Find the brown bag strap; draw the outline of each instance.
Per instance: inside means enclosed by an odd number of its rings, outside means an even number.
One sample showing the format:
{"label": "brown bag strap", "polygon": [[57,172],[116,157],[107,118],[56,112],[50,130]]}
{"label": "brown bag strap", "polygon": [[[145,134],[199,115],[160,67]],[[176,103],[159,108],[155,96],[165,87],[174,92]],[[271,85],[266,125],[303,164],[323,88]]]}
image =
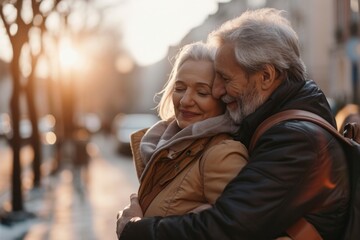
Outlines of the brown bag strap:
{"label": "brown bag strap", "polygon": [[313,225],[308,222],[305,218],[302,218],[299,220],[293,225],[286,230],[286,233],[290,236],[292,240],[322,240],[322,238],[318,232]]}
{"label": "brown bag strap", "polygon": [[353,122],[349,123],[347,123],[344,128],[344,136],[348,138],[352,139],[356,142],[360,143],[360,125],[357,124]]}
{"label": "brown bag strap", "polygon": [[256,143],[261,135],[270,128],[274,125],[280,122],[292,119],[309,121],[317,124],[327,130],[339,139],[348,144],[350,144],[349,140],[345,138],[328,122],[324,119],[318,115],[304,110],[290,109],[292,110],[286,110],[275,114],[271,116],[261,123],[256,129],[250,142],[249,148],[249,152],[251,152],[255,146]]}
{"label": "brown bag strap", "polygon": [[[309,121],[317,124],[330,132],[339,139],[343,139],[343,141],[348,142],[345,138],[341,136],[335,128],[323,118],[313,113],[307,111],[301,110],[297,110],[286,110],[275,114],[270,117],[260,124],[257,128],[250,142],[249,149],[250,153],[254,148],[256,143],[262,134],[274,125],[280,122],[292,119]],[[308,222],[305,218],[302,218],[293,225],[286,230],[287,234],[294,240],[322,240],[322,238],[318,232],[312,224]]]}

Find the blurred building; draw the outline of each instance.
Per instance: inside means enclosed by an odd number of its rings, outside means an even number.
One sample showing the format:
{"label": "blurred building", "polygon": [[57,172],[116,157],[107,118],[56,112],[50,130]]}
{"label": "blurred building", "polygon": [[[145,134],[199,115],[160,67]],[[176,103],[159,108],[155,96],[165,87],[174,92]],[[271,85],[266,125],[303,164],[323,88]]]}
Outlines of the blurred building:
{"label": "blurred building", "polygon": [[[171,60],[182,45],[196,41],[205,40],[210,32],[218,27],[224,22],[237,16],[248,9],[254,9],[264,7],[271,7],[287,11],[285,15],[290,21],[293,27],[299,36],[302,58],[305,63],[310,78],[315,80],[329,97],[334,98],[341,96],[348,93],[344,90],[348,86],[343,82],[348,80],[348,73],[345,56],[339,53],[336,37],[336,10],[340,2],[347,2],[342,0],[319,0],[315,1],[311,0],[250,0],[246,1],[235,0],[225,3],[219,3],[219,10],[214,15],[210,15],[202,25],[191,30],[183,39],[178,46],[173,46],[169,48],[168,58],[146,68],[140,69],[138,80],[144,88],[138,89],[139,93],[134,95],[142,96],[138,101],[137,110],[145,109],[149,109],[155,105],[152,98],[156,92],[160,91],[163,85],[166,81],[171,69]],[[145,95],[143,89],[149,90]],[[334,55],[339,55],[335,60]],[[337,77],[338,73],[342,77]]]}
{"label": "blurred building", "polygon": [[329,59],[331,59],[331,65],[329,71],[331,75],[330,78],[330,84],[332,84],[332,95],[341,101],[342,101],[342,104],[349,103],[355,103],[360,104],[359,69],[360,52],[359,9],[359,0],[333,0],[335,9],[334,16],[334,45],[329,55]]}
{"label": "blurred building", "polygon": [[[309,77],[315,80],[329,97],[338,102],[351,102],[355,93],[353,86],[359,76],[358,69],[358,56],[360,56],[359,37],[359,12],[358,0],[238,0],[234,0],[224,3],[219,3],[219,9],[215,14],[209,15],[202,25],[193,29],[180,41],[178,45],[169,47],[168,56],[153,65],[142,67],[136,65],[124,49],[117,49],[122,35],[118,36],[113,32],[101,32],[87,38],[87,42],[80,43],[86,53],[86,69],[72,75],[76,83],[77,93],[76,112],[81,113],[95,112],[106,121],[110,121],[118,112],[129,113],[141,112],[146,113],[155,113],[154,107],[158,104],[153,98],[163,87],[170,73],[174,57],[179,48],[185,44],[201,40],[205,41],[209,33],[218,27],[224,22],[239,15],[248,9],[254,9],[264,7],[272,7],[286,11],[285,15],[289,20],[299,36],[302,57],[307,67]],[[9,102],[11,94],[11,83],[7,65],[0,62],[0,112],[9,112]],[[44,108],[44,99],[48,98],[43,93],[47,91],[44,85],[47,80],[39,81],[38,85],[40,94],[36,95]],[[48,112],[45,108],[40,114]]]}

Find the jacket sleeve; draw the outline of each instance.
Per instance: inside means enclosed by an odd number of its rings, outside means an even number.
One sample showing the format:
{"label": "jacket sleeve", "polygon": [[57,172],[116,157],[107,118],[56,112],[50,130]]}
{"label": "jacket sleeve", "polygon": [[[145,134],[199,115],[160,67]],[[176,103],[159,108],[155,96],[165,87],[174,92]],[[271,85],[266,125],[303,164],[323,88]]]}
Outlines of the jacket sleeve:
{"label": "jacket sleeve", "polygon": [[207,200],[210,204],[214,204],[217,199],[223,191],[225,187],[240,171],[246,164],[248,159],[248,152],[245,146],[241,143],[237,141],[231,140],[225,140],[215,145],[205,152],[203,157],[201,161],[200,170],[201,175],[203,184],[203,188],[204,195]]}
{"label": "jacket sleeve", "polygon": [[278,124],[270,129],[260,138],[256,147],[250,156],[249,162],[243,169],[226,187],[212,208],[196,213],[191,213],[181,216],[174,216],[162,218],[148,218],[135,222],[131,222],[126,225],[120,240],[137,239],[147,240],[152,239],[162,240],[169,239],[175,240],[188,239],[205,240],[220,239],[225,240],[236,239],[249,240],[272,239],[283,234],[286,228],[293,224],[298,218],[308,212],[321,201],[324,201],[324,196],[331,190],[331,186],[327,186],[332,161],[340,156],[335,148],[328,148],[329,140],[324,134],[315,134],[314,130],[317,126],[313,124],[294,121]]}

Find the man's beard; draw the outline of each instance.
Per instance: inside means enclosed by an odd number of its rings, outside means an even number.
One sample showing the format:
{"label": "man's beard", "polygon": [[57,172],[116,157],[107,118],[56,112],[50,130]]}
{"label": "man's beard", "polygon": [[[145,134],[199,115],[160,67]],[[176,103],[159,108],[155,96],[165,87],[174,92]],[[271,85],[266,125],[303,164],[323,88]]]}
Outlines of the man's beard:
{"label": "man's beard", "polygon": [[237,103],[237,109],[234,110],[232,109],[227,108],[229,114],[231,118],[236,124],[240,124],[245,117],[246,117],[255,111],[258,107],[262,105],[265,101],[264,97],[260,95],[255,86],[251,86],[251,87],[248,91],[241,94],[236,98],[226,95],[221,99],[226,103],[230,103],[228,102],[236,101]]}

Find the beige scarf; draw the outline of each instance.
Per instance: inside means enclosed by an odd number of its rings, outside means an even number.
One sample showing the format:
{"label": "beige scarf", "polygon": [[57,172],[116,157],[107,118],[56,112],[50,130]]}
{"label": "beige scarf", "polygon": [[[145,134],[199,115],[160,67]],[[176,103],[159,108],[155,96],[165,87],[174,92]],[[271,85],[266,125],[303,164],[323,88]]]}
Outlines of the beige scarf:
{"label": "beige scarf", "polygon": [[167,121],[160,121],[157,123],[147,131],[141,141],[140,145],[141,157],[145,164],[149,163],[156,154],[158,152],[164,149],[170,149],[174,151],[179,151],[189,146],[195,139],[214,136],[221,133],[226,133],[233,134],[237,131],[239,126],[234,123],[227,114],[224,114],[195,123],[183,129],[180,129],[175,119],[171,119]]}

